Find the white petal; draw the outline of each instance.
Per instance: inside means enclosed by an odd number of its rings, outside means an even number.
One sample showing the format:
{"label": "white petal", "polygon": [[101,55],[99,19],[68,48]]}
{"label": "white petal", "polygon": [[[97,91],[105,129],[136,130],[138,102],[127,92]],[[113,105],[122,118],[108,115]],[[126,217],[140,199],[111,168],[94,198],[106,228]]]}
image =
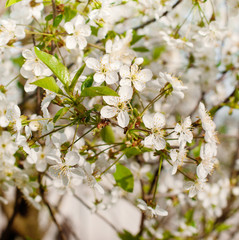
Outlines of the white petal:
{"label": "white petal", "polygon": [[129,115],[128,115],[127,111],[122,111],[118,114],[117,118],[119,126],[124,127],[122,128],[126,127],[129,123]]}
{"label": "white petal", "polygon": [[143,122],[145,126],[146,127],[150,129],[152,129],[154,126],[152,119],[152,116],[150,115],[144,115],[142,118]]}
{"label": "white petal", "polygon": [[125,65],[123,65],[120,69],[120,75],[122,78],[126,78],[130,76],[130,70],[129,66]]}
{"label": "white petal", "polygon": [[29,59],[35,59],[35,56],[31,50],[27,49],[25,49],[24,51],[23,49],[22,55],[24,58]]}
{"label": "white petal", "polygon": [[202,163],[200,163],[197,167],[196,172],[198,177],[203,179],[207,177],[208,173],[205,169]]}
{"label": "white petal", "polygon": [[118,76],[117,72],[109,72],[107,73],[106,74],[106,83],[109,84],[113,84],[117,82],[118,80]]}
{"label": "white petal", "polygon": [[113,106],[117,107],[119,103],[119,99],[120,101],[119,97],[109,96],[103,96],[104,101],[108,104]]}
{"label": "white petal", "polygon": [[161,150],[165,148],[166,147],[166,143],[164,139],[158,136],[155,136],[153,142],[156,150]]}
{"label": "white petal", "polygon": [[64,27],[68,34],[72,34],[74,31],[74,27],[72,23],[71,22],[67,22],[64,26]]}
{"label": "white petal", "polygon": [[76,40],[74,36],[67,36],[66,39],[66,47],[69,49],[75,49],[77,44]]}
{"label": "white petal", "polygon": [[69,166],[73,166],[77,164],[78,164],[80,157],[80,155],[76,152],[71,151],[67,153],[65,157],[65,164]]}
{"label": "white petal", "polygon": [[106,78],[105,74],[101,73],[95,73],[94,76],[94,80],[95,82],[100,84],[105,81]]}
{"label": "white petal", "polygon": [[98,70],[100,70],[100,62],[95,58],[87,58],[87,60],[85,62],[87,67],[91,69]]}
{"label": "white petal", "polygon": [[122,102],[127,101],[131,99],[133,94],[133,89],[131,87],[127,86],[121,86],[119,90],[119,95]]}
{"label": "white petal", "polygon": [[155,127],[160,128],[164,127],[165,123],[165,117],[164,115],[160,113],[156,113],[153,118],[153,122]]}
{"label": "white petal", "polygon": [[140,91],[141,92],[145,87],[145,83],[138,81],[134,81],[133,83],[136,90]]}
{"label": "white petal", "polygon": [[117,113],[117,108],[108,106],[105,106],[101,109],[100,114],[101,112],[101,117],[104,118],[110,118],[114,117]]}
{"label": "white petal", "polygon": [[82,50],[83,49],[87,46],[87,42],[85,38],[86,37],[80,36],[77,37],[77,42],[79,46],[80,49]]}
{"label": "white petal", "polygon": [[138,78],[141,80],[139,81],[146,82],[147,82],[151,80],[153,76],[152,71],[148,69],[144,69],[140,71],[138,75]]}

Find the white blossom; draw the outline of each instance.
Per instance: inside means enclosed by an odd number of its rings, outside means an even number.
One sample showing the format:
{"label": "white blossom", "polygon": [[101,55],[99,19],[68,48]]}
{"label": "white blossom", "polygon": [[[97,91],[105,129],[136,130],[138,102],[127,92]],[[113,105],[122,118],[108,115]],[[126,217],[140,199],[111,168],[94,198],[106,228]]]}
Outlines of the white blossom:
{"label": "white blossom", "polygon": [[86,47],[87,43],[86,37],[90,36],[91,32],[90,26],[86,25],[85,22],[84,18],[80,15],[79,15],[73,19],[69,22],[65,23],[64,27],[69,36],[66,37],[66,47],[70,49],[75,49],[77,45],[78,45],[80,49],[84,49]]}
{"label": "white blossom", "polygon": [[164,130],[162,129],[165,125],[165,116],[161,113],[155,113],[154,116],[148,115],[144,115],[142,119],[145,126],[146,127],[151,130],[151,134],[144,139],[144,145],[149,147],[153,147],[157,150],[161,150],[165,148],[166,144],[164,137]]}

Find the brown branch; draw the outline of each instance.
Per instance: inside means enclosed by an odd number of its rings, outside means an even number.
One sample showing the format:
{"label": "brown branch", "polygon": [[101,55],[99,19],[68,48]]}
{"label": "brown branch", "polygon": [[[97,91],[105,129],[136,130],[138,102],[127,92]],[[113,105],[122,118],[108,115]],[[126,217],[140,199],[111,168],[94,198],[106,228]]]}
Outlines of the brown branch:
{"label": "brown branch", "polygon": [[[152,18],[154,19],[149,20],[146,22],[142,24],[137,27],[136,27],[132,29],[137,31],[139,29],[143,28],[148,25],[156,21],[156,18]],[[173,5],[171,10],[177,7],[177,5],[178,5],[184,0],[179,0]],[[165,11],[159,18],[161,18],[168,15],[169,11]]]}
{"label": "brown branch", "polygon": [[16,191],[15,202],[13,212],[9,220],[8,219],[8,223],[1,237],[1,240],[6,240],[10,239],[11,229],[16,216],[17,216],[17,215],[19,211],[19,206],[21,198],[20,195],[21,195],[19,190],[17,188]]}
{"label": "brown branch", "polygon": [[52,209],[50,205],[45,196],[44,188],[43,187],[41,183],[41,177],[39,174],[38,181],[40,185],[40,188],[39,188],[43,203],[45,204],[49,211],[50,215],[58,230],[60,238],[62,239],[60,240],[67,240],[67,237],[66,237],[64,232],[63,231],[61,226],[58,222]]}

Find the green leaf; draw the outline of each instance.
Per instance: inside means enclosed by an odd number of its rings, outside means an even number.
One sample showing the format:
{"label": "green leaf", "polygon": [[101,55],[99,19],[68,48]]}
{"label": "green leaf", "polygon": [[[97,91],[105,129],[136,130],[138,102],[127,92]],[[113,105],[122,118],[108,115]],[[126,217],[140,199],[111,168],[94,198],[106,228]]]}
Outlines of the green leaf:
{"label": "green leaf", "polygon": [[52,77],[46,77],[44,78],[31,83],[32,84],[42,88],[45,89],[49,90],[58,94],[62,94],[63,93],[62,91],[56,83],[55,79]]}
{"label": "green leaf", "polygon": [[118,96],[118,95],[115,91],[108,87],[104,86],[100,86],[98,87],[92,87],[86,88],[81,92],[81,96],[83,97],[87,97],[102,96]]}
{"label": "green leaf", "polygon": [[233,226],[232,225],[228,225],[228,224],[223,223],[221,224],[220,225],[216,227],[217,232],[221,232],[229,229]]}
{"label": "green leaf", "polygon": [[23,0],[7,0],[5,7],[6,8],[7,8],[16,3],[21,1]]}
{"label": "green leaf", "polygon": [[55,57],[45,52],[41,51],[36,47],[34,48],[35,50],[36,56],[45,64],[47,65],[56,76],[64,85],[65,86],[70,80],[70,75],[67,68]]}
{"label": "green leaf", "polygon": [[148,152],[153,151],[149,148],[144,147],[140,149],[137,147],[130,147],[125,149],[124,148],[124,152],[127,158],[129,158],[133,156],[139,155],[145,152]]}
{"label": "green leaf", "polygon": [[108,125],[104,127],[101,131],[101,136],[104,142],[108,143],[109,144],[114,143],[115,141],[114,133],[111,126]]}
{"label": "green leaf", "polygon": [[130,170],[126,167],[120,164],[117,164],[116,167],[116,172],[113,174],[116,182],[118,186],[119,186],[123,189],[128,192],[133,192],[134,184],[134,180],[133,175]]}
{"label": "green leaf", "polygon": [[84,69],[86,65],[87,64],[83,64],[81,67],[76,73],[71,83],[70,87],[70,91],[73,91],[78,80],[84,70]]}
{"label": "green leaf", "polygon": [[65,108],[61,108],[55,115],[53,119],[54,124],[56,121],[57,123],[57,119],[58,120],[62,117],[68,112],[69,108],[67,107],[63,107]]}
{"label": "green leaf", "polygon": [[118,233],[118,237],[119,236],[121,240],[143,240],[143,238],[139,236],[135,235],[137,236],[132,235],[131,233],[126,230],[123,231],[125,232]]}
{"label": "green leaf", "polygon": [[167,48],[163,45],[160,46],[155,48],[154,47],[153,54],[153,58],[154,60],[158,59],[161,55],[166,49]]}
{"label": "green leaf", "polygon": [[77,10],[73,9],[70,8],[72,7],[66,6],[64,9],[64,16],[65,22],[71,21],[76,15],[77,14]]}
{"label": "green leaf", "polygon": [[57,16],[56,17],[53,22],[53,27],[56,28],[57,28],[61,21],[62,21],[63,17],[63,15],[61,14]]}
{"label": "green leaf", "polygon": [[149,50],[145,47],[136,47],[132,49],[135,51],[138,52],[148,52]]}
{"label": "green leaf", "polygon": [[93,74],[91,75],[89,75],[82,84],[81,87],[81,91],[82,91],[86,88],[88,88],[92,86],[93,82]]}
{"label": "green leaf", "polygon": [[133,45],[145,36],[146,35],[139,35],[138,36],[137,31],[134,30],[133,33],[132,39],[130,43],[131,47]]}
{"label": "green leaf", "polygon": [[45,19],[47,21],[51,21],[49,20],[53,19],[53,14],[50,14],[46,16]]}

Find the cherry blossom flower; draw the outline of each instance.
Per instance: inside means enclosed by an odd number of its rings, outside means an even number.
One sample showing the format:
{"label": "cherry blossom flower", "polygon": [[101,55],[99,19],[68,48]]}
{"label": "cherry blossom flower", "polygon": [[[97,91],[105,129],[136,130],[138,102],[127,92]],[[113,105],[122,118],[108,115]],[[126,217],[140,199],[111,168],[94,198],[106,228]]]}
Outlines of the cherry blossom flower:
{"label": "cherry blossom flower", "polygon": [[146,127],[151,130],[151,134],[144,139],[144,145],[149,147],[153,147],[157,150],[161,150],[165,148],[166,144],[164,137],[164,130],[162,129],[165,125],[165,116],[161,113],[155,113],[153,117],[150,115],[144,115],[142,119]]}
{"label": "cherry blossom flower", "polygon": [[159,204],[158,206],[157,204],[155,208],[153,208],[147,205],[145,201],[141,199],[137,199],[138,205],[137,203],[138,208],[142,210],[145,214],[147,218],[151,218],[159,216],[167,216],[168,214],[169,213],[165,210],[159,207]]}
{"label": "cherry blossom flower", "polygon": [[205,144],[201,146],[200,155],[201,159],[202,159],[201,163],[197,166],[197,176],[200,178],[206,178],[208,174],[211,174],[214,168],[214,165],[217,160],[216,159],[213,154],[214,154],[214,149],[211,148],[211,145]]}
{"label": "cherry blossom flower", "polygon": [[99,84],[100,84],[105,81],[106,81],[107,84],[113,84],[117,82],[118,80],[118,76],[117,71],[119,68],[119,62],[111,62],[110,60],[110,56],[107,54],[103,56],[100,61],[95,58],[89,58],[86,60],[86,64],[88,68],[95,70],[96,72],[94,75],[94,81]]}
{"label": "cherry blossom flower", "polygon": [[150,81],[151,80],[153,75],[151,71],[152,70],[146,69],[140,70],[139,66],[135,63],[131,65],[131,67],[124,65],[120,68],[120,74],[122,78],[120,82],[121,87],[122,86],[127,85],[125,86],[130,86],[133,84],[136,90],[141,91],[145,88],[146,82]]}
{"label": "cherry blossom flower", "polygon": [[172,175],[174,175],[177,171],[178,167],[182,166],[184,163],[184,161],[186,157],[187,150],[181,146],[180,146],[179,150],[174,149],[170,150],[170,156],[173,163]]}
{"label": "cherry blossom flower", "polygon": [[177,123],[177,124],[174,130],[178,135],[179,133],[179,144],[183,146],[185,146],[186,142],[191,143],[193,139],[193,135],[191,129],[191,121],[190,116],[186,118],[185,118],[183,122],[182,121],[181,125]]}
{"label": "cherry blossom flower", "polygon": [[[36,76],[50,76],[52,73],[50,69],[41,61],[37,58],[35,53],[33,50],[25,49],[22,53],[23,56],[26,60],[22,67],[24,70],[28,71],[32,71],[35,75]],[[24,71],[22,71],[23,75],[27,76]]]}
{"label": "cherry blossom flower", "polygon": [[13,20],[1,20],[0,23],[0,46],[4,46],[5,45],[11,40],[22,39],[25,37],[25,33],[24,28],[23,26],[17,26],[15,21]]}
{"label": "cherry blossom flower", "polygon": [[84,18],[80,15],[79,15],[69,22],[65,23],[64,27],[68,34],[70,34],[70,36],[67,36],[66,39],[66,47],[70,49],[75,49],[77,45],[78,45],[80,49],[84,49],[86,47],[87,43],[86,37],[90,36],[91,32],[90,26],[86,25],[85,22]]}
{"label": "cherry blossom flower", "polygon": [[53,164],[49,169],[49,173],[54,177],[61,178],[62,181],[65,186],[67,186],[71,178],[72,174],[74,174],[78,175],[83,178],[85,175],[83,169],[79,166],[82,166],[84,161],[83,157],[81,157],[78,153],[71,151],[67,153],[64,159],[64,160],[57,158],[47,161],[51,164]]}
{"label": "cherry blossom flower", "polygon": [[195,196],[198,192],[203,191],[203,190],[205,186],[205,182],[207,181],[206,178],[198,178],[195,182],[191,181],[187,181],[185,184],[185,189],[188,190],[189,190],[189,197],[191,198]]}
{"label": "cherry blossom flower", "polygon": [[177,78],[167,73],[164,73],[160,72],[159,75],[159,83],[163,85],[165,85],[167,82],[171,84],[173,89],[173,92],[171,92],[181,98],[184,98],[184,94],[183,91],[189,88],[185,87],[187,86],[183,86],[182,82]]}
{"label": "cherry blossom flower", "polygon": [[123,128],[127,126],[129,123],[129,116],[127,110],[128,110],[127,103],[132,97],[133,91],[131,87],[126,86],[122,86],[119,90],[119,97],[109,96],[104,96],[103,98],[106,103],[111,106],[105,106],[102,108],[100,113],[102,118],[112,118],[117,115],[117,119],[119,126],[123,127]]}

